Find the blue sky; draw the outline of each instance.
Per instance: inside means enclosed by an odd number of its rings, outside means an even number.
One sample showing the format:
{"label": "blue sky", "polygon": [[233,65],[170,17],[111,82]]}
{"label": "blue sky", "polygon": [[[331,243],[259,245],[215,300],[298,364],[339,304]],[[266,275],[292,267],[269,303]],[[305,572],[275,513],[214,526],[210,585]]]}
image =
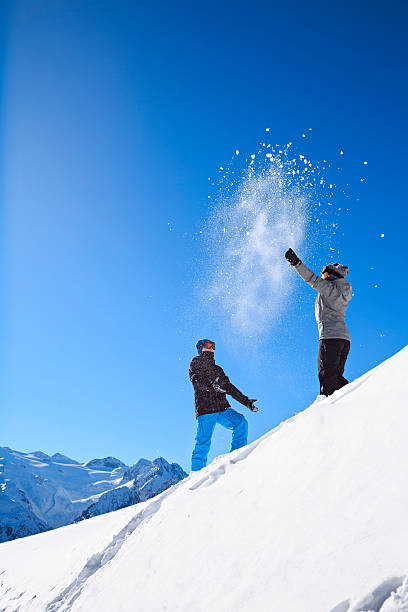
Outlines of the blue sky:
{"label": "blue sky", "polygon": [[[317,337],[313,310],[314,292],[298,280],[292,300],[283,305],[281,317],[250,342],[228,333],[228,315],[203,303],[212,263],[200,234],[209,218],[209,194],[214,202],[213,180],[239,149],[244,157],[257,150],[266,133],[276,143],[292,142],[316,164],[325,158],[335,169],[343,149],[341,183],[350,185],[350,208],[338,217],[339,229],[333,238],[340,260],[350,265],[354,296],[347,316],[353,343],[346,374],[354,378],[403,347],[407,339],[406,290],[403,273],[407,218],[405,181],[407,84],[406,3],[340,3],[208,2],[198,6],[187,2],[144,4],[131,2],[20,0],[2,6],[2,158],[4,165],[2,228],[2,395],[1,444],[25,451],[61,452],[81,460],[112,454],[129,463],[161,455],[188,468],[194,435],[193,396],[187,372],[197,338],[210,337],[217,341],[216,358],[242,392],[259,399],[260,414],[248,414],[252,440],[311,402],[318,391],[316,372]],[[327,257],[327,237],[306,246],[304,260],[319,272]],[[211,456],[228,449],[229,432],[216,432]],[[311,127],[306,140],[300,135]]]}

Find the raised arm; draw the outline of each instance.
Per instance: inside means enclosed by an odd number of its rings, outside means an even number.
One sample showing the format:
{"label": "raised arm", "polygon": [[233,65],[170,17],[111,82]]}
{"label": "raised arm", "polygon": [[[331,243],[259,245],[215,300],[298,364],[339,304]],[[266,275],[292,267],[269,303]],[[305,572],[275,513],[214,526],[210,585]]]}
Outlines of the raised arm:
{"label": "raised arm", "polygon": [[339,291],[338,286],[334,283],[328,280],[319,277],[308,268],[301,262],[294,267],[294,268],[301,278],[307,283],[314,289],[326,297],[329,297],[333,295],[339,295]]}
{"label": "raised arm", "polygon": [[303,264],[296,254],[291,248],[285,254],[285,256],[288,261],[294,268],[301,278],[314,289],[326,297],[329,297],[333,295],[340,295],[338,286],[334,283],[326,279],[319,277]]}

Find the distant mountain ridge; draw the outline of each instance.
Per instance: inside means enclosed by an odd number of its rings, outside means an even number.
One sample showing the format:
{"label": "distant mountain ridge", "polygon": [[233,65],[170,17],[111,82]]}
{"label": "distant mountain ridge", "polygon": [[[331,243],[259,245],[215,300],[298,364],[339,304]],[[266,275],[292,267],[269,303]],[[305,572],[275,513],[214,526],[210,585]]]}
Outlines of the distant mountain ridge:
{"label": "distant mountain ridge", "polygon": [[99,499],[88,507],[75,522],[122,508],[144,501],[157,495],[186,477],[185,473],[179,465],[174,463],[170,465],[164,458],[158,458],[151,462],[142,459],[132,466],[127,469],[123,475],[122,480],[124,484],[100,495]]}
{"label": "distant mountain ridge", "polygon": [[153,461],[141,459],[130,467],[115,457],[109,457],[94,459],[82,464],[60,453],[50,456],[40,451],[24,453],[0,446],[0,542],[7,541],[45,531],[117,509],[146,500],[165,490],[187,475],[177,463],[170,464],[163,458],[158,458]]}
{"label": "distant mountain ridge", "polygon": [[95,459],[91,460],[84,464],[84,466],[90,468],[111,469],[115,469],[119,467],[128,467],[124,463],[117,459],[113,457],[106,457],[101,459]]}

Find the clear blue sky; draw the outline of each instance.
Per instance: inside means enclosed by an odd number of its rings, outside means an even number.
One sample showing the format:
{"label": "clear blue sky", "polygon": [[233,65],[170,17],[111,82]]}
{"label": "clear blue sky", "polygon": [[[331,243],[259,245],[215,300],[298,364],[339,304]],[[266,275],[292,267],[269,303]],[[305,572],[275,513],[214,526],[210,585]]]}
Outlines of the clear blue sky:
{"label": "clear blue sky", "polygon": [[[256,357],[248,359],[248,345],[223,332],[226,323],[221,312],[201,314],[200,292],[209,264],[198,236],[208,217],[209,177],[214,177],[220,165],[228,163],[236,148],[248,155],[258,146],[267,126],[275,143],[294,141],[310,126],[314,129],[306,147],[310,159],[334,161],[340,149],[345,151],[342,181],[352,184],[354,206],[341,220],[337,246],[342,260],[349,265],[355,294],[347,315],[353,343],[346,374],[352,379],[404,346],[407,341],[407,291],[404,275],[406,242],[407,46],[406,39],[407,5],[403,2],[291,2],[174,2],[90,1],[17,0],[2,5],[2,128],[3,196],[2,219],[2,331],[0,444],[27,451],[61,452],[81,460],[112,454],[128,463],[161,455],[188,468],[195,430],[192,390],[187,370],[198,337],[211,337],[217,341],[216,358],[241,390],[260,401],[261,413],[248,415],[252,440],[311,402],[318,391],[316,372],[317,337],[313,310],[314,292],[298,280],[296,298],[278,324],[256,341]],[[212,454],[228,450],[229,433],[221,430],[215,436]],[[318,243],[308,263],[322,267],[328,246]],[[364,185],[359,184],[362,160],[367,160]]]}

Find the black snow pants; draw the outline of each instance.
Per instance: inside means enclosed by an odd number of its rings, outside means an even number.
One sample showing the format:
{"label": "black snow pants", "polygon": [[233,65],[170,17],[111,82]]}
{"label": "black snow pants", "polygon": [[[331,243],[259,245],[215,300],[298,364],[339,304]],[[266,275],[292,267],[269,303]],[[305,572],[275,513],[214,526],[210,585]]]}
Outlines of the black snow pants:
{"label": "black snow pants", "polygon": [[318,360],[318,370],[320,385],[320,393],[327,396],[331,395],[337,390],[349,383],[343,376],[345,365],[350,348],[350,341],[343,339],[324,339],[319,341]]}

